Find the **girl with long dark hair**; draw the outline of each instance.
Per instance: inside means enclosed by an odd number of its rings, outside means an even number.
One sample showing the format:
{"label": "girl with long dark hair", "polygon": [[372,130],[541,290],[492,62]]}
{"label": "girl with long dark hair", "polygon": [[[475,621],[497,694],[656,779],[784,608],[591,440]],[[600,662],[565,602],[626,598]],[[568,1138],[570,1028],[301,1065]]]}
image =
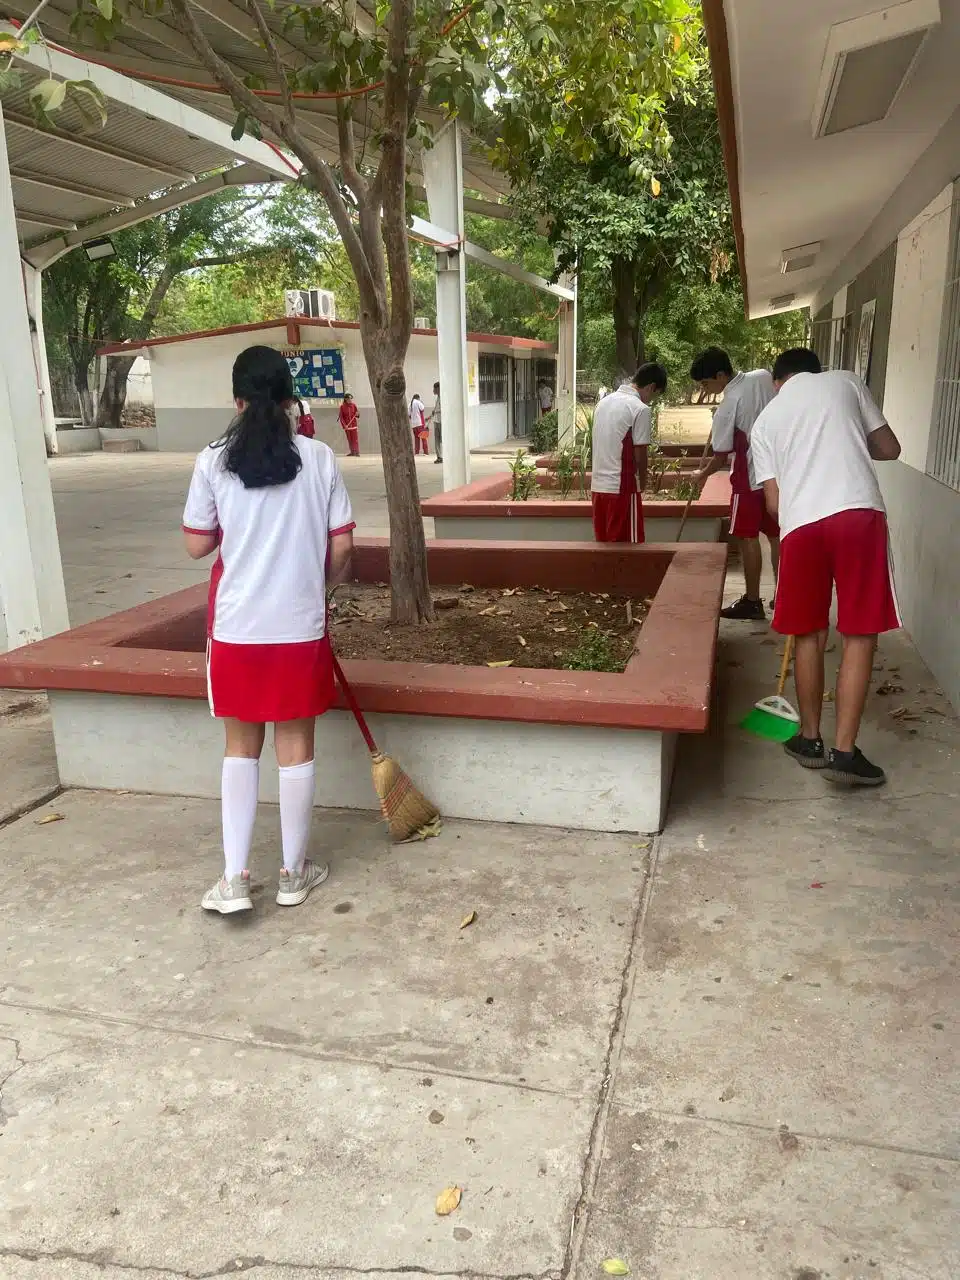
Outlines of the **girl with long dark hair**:
{"label": "girl with long dark hair", "polygon": [[278,766],[283,865],[277,895],[278,905],[297,906],[327,877],[328,867],[306,859],[315,789],[314,720],[328,709],[334,697],[332,654],[326,628],[326,588],[348,575],[355,526],[348,496],[332,450],[318,440],[298,436],[289,409],[295,396],[288,364],[279,351],[258,345],[241,352],[233,366],[233,393],[238,413],[223,437],[198,456],[182,520],[188,554],[197,560],[220,548],[211,576],[208,615],[208,691],[212,715],[224,720],[226,743],[222,777],[224,875],[203,897],[202,908],[227,914],[252,909],[248,863],[258,799],[260,758],[267,723],[273,723]]}

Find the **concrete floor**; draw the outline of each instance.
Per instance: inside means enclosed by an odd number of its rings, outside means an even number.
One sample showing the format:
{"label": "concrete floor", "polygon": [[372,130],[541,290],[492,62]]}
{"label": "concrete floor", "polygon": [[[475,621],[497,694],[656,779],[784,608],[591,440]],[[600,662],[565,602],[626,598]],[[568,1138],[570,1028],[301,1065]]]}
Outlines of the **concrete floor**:
{"label": "concrete floor", "polygon": [[[295,912],[274,906],[277,812],[265,808],[257,834],[256,913],[241,922],[201,916],[198,897],[218,871],[218,806],[194,800],[70,792],[12,818],[56,782],[43,703],[0,712],[0,854],[7,874],[0,915],[0,1277],[16,1280],[208,1277],[248,1272],[260,1280],[370,1272],[519,1280],[600,1276],[603,1259],[624,1259],[635,1280],[954,1280],[960,1272],[960,1136],[957,1129],[960,727],[904,636],[884,641],[877,678],[897,691],[872,698],[862,743],[891,773],[883,793],[844,795],[735,726],[776,677],[777,647],[765,626],[722,624],[719,695],[713,733],[684,743],[667,832],[658,840],[452,823],[430,844],[392,849],[365,815],[327,812],[315,822],[314,854],[332,859],[331,883]],[[188,463],[143,457],[58,462],[54,474],[73,616],[90,616],[191,579],[179,560],[175,530]],[[379,531],[374,467],[351,481],[362,531]],[[464,1188],[462,1205],[449,1219],[435,1216],[436,1194],[453,1183]]]}

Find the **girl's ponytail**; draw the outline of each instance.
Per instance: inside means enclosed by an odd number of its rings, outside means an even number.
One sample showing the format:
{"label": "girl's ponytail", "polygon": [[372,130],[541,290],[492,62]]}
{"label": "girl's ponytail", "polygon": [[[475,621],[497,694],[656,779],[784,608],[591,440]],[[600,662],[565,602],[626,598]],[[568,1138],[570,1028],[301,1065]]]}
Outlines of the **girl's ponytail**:
{"label": "girl's ponytail", "polygon": [[263,346],[255,346],[242,351],[233,365],[233,396],[245,404],[229,427],[221,442],[224,452],[223,464],[226,470],[238,476],[245,488],[252,489],[286,484],[294,479],[302,467],[300,453],[295,443],[286,405],[295,398],[292,379],[287,361],[277,350]]}

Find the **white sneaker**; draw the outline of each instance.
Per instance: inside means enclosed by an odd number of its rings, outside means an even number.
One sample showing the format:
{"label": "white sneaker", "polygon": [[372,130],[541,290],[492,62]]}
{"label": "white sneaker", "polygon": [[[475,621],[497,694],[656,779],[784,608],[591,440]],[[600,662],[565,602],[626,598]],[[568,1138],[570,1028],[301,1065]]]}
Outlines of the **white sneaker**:
{"label": "white sneaker", "polygon": [[300,872],[290,872],[285,869],[281,870],[276,901],[280,906],[294,906],[302,904],[312,890],[326,881],[329,875],[329,866],[325,864],[318,865],[306,859]]}
{"label": "white sneaker", "polygon": [[222,877],[203,897],[201,905],[204,910],[213,911],[226,915],[253,909],[251,897],[249,871],[228,880]]}

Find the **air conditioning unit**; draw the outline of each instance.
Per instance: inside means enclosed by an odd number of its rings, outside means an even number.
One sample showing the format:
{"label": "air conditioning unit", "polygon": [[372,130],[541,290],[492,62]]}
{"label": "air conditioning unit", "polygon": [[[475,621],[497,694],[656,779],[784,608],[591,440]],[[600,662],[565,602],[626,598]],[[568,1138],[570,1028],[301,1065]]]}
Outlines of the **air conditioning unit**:
{"label": "air conditioning unit", "polygon": [[285,290],[285,316],[290,319],[305,318],[316,318],[332,322],[336,320],[335,294],[331,291],[317,288],[302,290]]}
{"label": "air conditioning unit", "polygon": [[418,330],[423,330],[431,328],[429,318],[424,316],[419,316],[415,318],[414,324],[414,328]]}

